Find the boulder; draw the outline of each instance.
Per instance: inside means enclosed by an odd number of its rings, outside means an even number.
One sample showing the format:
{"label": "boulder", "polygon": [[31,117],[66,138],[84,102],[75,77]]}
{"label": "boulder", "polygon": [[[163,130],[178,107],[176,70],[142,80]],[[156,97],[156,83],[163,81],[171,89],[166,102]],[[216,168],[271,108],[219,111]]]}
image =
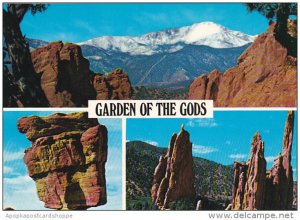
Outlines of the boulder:
{"label": "boulder", "polygon": [[42,117],[34,116],[21,118],[18,122],[18,128],[21,133],[26,133],[26,137],[32,142],[32,146],[25,150],[24,161],[27,167],[29,175],[35,182],[39,199],[45,203],[45,207],[53,209],[64,210],[86,209],[90,207],[94,207],[105,204],[107,199],[106,192],[105,165],[107,158],[107,130],[105,126],[99,124],[96,119],[89,119],[87,113],[76,113],[66,114],[58,113],[47,117]]}

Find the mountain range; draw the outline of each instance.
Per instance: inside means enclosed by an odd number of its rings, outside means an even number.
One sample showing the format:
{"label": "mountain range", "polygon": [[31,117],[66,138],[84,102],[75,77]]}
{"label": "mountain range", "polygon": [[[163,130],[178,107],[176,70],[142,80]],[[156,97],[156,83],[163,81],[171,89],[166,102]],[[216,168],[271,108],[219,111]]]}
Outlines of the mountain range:
{"label": "mountain range", "polygon": [[[256,36],[247,35],[241,32],[228,29],[212,22],[203,22],[188,26],[149,33],[141,36],[104,36],[77,43],[81,46],[83,54],[90,62],[90,66],[93,71],[104,73],[109,72],[116,68],[123,68],[129,75],[130,80],[133,85],[140,85],[157,87],[166,86],[172,84],[179,84],[183,82],[191,81],[201,73],[208,73],[215,69],[217,69],[222,72],[236,65],[236,60],[242,53],[254,40]],[[47,42],[38,40],[28,39],[31,49],[47,44]]]}

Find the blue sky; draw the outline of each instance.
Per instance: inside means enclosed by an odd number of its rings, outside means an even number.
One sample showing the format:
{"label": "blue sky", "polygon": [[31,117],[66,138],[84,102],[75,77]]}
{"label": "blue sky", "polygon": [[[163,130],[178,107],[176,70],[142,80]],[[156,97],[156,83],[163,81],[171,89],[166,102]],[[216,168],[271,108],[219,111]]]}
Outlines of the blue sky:
{"label": "blue sky", "polygon": [[[50,210],[45,208],[43,202],[39,201],[37,195],[34,181],[28,176],[26,166],[23,161],[24,151],[27,148],[31,146],[31,142],[22,134],[17,129],[17,121],[20,117],[34,115],[47,116],[56,112],[30,112],[26,111],[17,112],[3,112],[4,134],[3,139],[4,143],[3,148],[3,159],[4,163],[3,172],[3,188],[4,192],[3,201],[3,207],[12,207],[18,210]],[[94,208],[90,208],[89,210],[122,210],[122,130],[121,132],[122,124],[121,119],[100,119],[99,122],[107,127],[108,131],[108,160],[106,164],[106,175],[107,187],[108,201],[106,205]]]}
{"label": "blue sky", "polygon": [[[247,161],[249,157],[251,142],[256,131],[259,131],[265,144],[265,157],[267,161],[267,168],[270,169],[274,159],[282,149],[283,134],[287,112],[283,111],[214,111],[214,119],[128,119],[126,125],[126,137],[127,141],[138,140],[144,141],[160,147],[167,147],[173,133],[178,133],[183,122],[186,129],[190,134],[190,138],[193,145],[193,155],[199,157],[205,158],[225,165],[230,165],[236,160]],[[296,169],[297,126],[295,124],[294,131],[294,136],[292,154],[292,164],[294,171],[294,177],[297,178]],[[297,122],[297,116],[294,121]]]}
{"label": "blue sky", "polygon": [[27,37],[49,41],[61,40],[71,42],[81,42],[93,38],[106,35],[121,36],[125,35],[138,36],[150,32],[189,25],[205,21],[211,21],[222,25],[231,29],[241,31],[248,34],[255,35],[266,31],[269,22],[261,15],[256,12],[249,13],[244,5],[239,3],[225,4],[219,3],[179,4],[109,4],[51,4],[49,8],[44,12],[33,16],[28,12],[21,24],[22,31]]}

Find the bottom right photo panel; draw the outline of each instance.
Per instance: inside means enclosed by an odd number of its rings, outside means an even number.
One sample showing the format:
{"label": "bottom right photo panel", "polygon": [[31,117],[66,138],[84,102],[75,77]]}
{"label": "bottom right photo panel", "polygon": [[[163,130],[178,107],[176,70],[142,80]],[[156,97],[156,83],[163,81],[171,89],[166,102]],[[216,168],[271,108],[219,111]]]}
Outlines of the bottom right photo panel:
{"label": "bottom right photo panel", "polygon": [[126,210],[297,210],[297,183],[298,179],[297,146],[297,111],[215,111],[212,119],[195,118],[191,119],[126,119]]}

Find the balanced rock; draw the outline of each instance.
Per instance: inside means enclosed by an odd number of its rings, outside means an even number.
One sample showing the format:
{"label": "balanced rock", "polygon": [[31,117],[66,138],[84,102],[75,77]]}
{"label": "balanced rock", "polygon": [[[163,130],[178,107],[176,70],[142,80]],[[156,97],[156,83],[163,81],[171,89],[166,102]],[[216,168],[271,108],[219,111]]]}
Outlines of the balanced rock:
{"label": "balanced rock", "polygon": [[155,170],[153,184],[151,193],[153,202],[160,209],[167,209],[170,202],[171,202],[186,198],[193,199],[195,198],[195,192],[194,181],[195,177],[193,169],[192,146],[189,133],[182,128],[178,135],[174,134],[172,137],[169,145],[167,154],[163,157],[161,157],[158,165]]}
{"label": "balanced rock", "polygon": [[222,76],[218,71],[214,70],[208,75],[201,75],[191,84],[189,92],[189,99],[214,99],[214,106],[221,107],[295,107],[297,102],[297,58],[288,55],[288,50],[284,47],[275,39],[274,32],[274,28],[275,24],[271,24],[267,32],[259,35],[251,46],[240,56],[236,67],[228,69]]}
{"label": "balanced rock", "polygon": [[26,137],[32,142],[32,146],[25,150],[24,161],[27,167],[29,175],[36,183],[37,191],[39,199],[45,203],[45,207],[53,209],[66,210],[85,209],[105,204],[107,200],[106,193],[105,166],[107,158],[107,130],[105,126],[99,124],[96,119],[89,119],[87,113],[77,113],[67,114],[57,113],[47,117],[42,117],[34,116],[21,118],[18,122],[18,128],[21,133],[26,133]]}
{"label": "balanced rock", "polygon": [[117,68],[119,69],[116,69],[112,72],[106,75],[100,74],[94,74],[93,79],[93,85],[96,92],[96,99],[101,100],[113,99],[120,100],[126,100],[131,98],[132,94],[132,89],[131,84],[129,80],[128,74],[124,72],[121,68]]}
{"label": "balanced rock", "polygon": [[59,42],[54,42],[42,47],[38,48],[31,53],[33,63],[36,73],[40,75],[41,79],[41,86],[49,102],[50,106],[55,107],[76,107],[86,106],[89,99],[95,99],[95,92],[90,81],[89,61],[82,56],[82,52],[80,46],[70,43],[63,44],[60,40]]}

